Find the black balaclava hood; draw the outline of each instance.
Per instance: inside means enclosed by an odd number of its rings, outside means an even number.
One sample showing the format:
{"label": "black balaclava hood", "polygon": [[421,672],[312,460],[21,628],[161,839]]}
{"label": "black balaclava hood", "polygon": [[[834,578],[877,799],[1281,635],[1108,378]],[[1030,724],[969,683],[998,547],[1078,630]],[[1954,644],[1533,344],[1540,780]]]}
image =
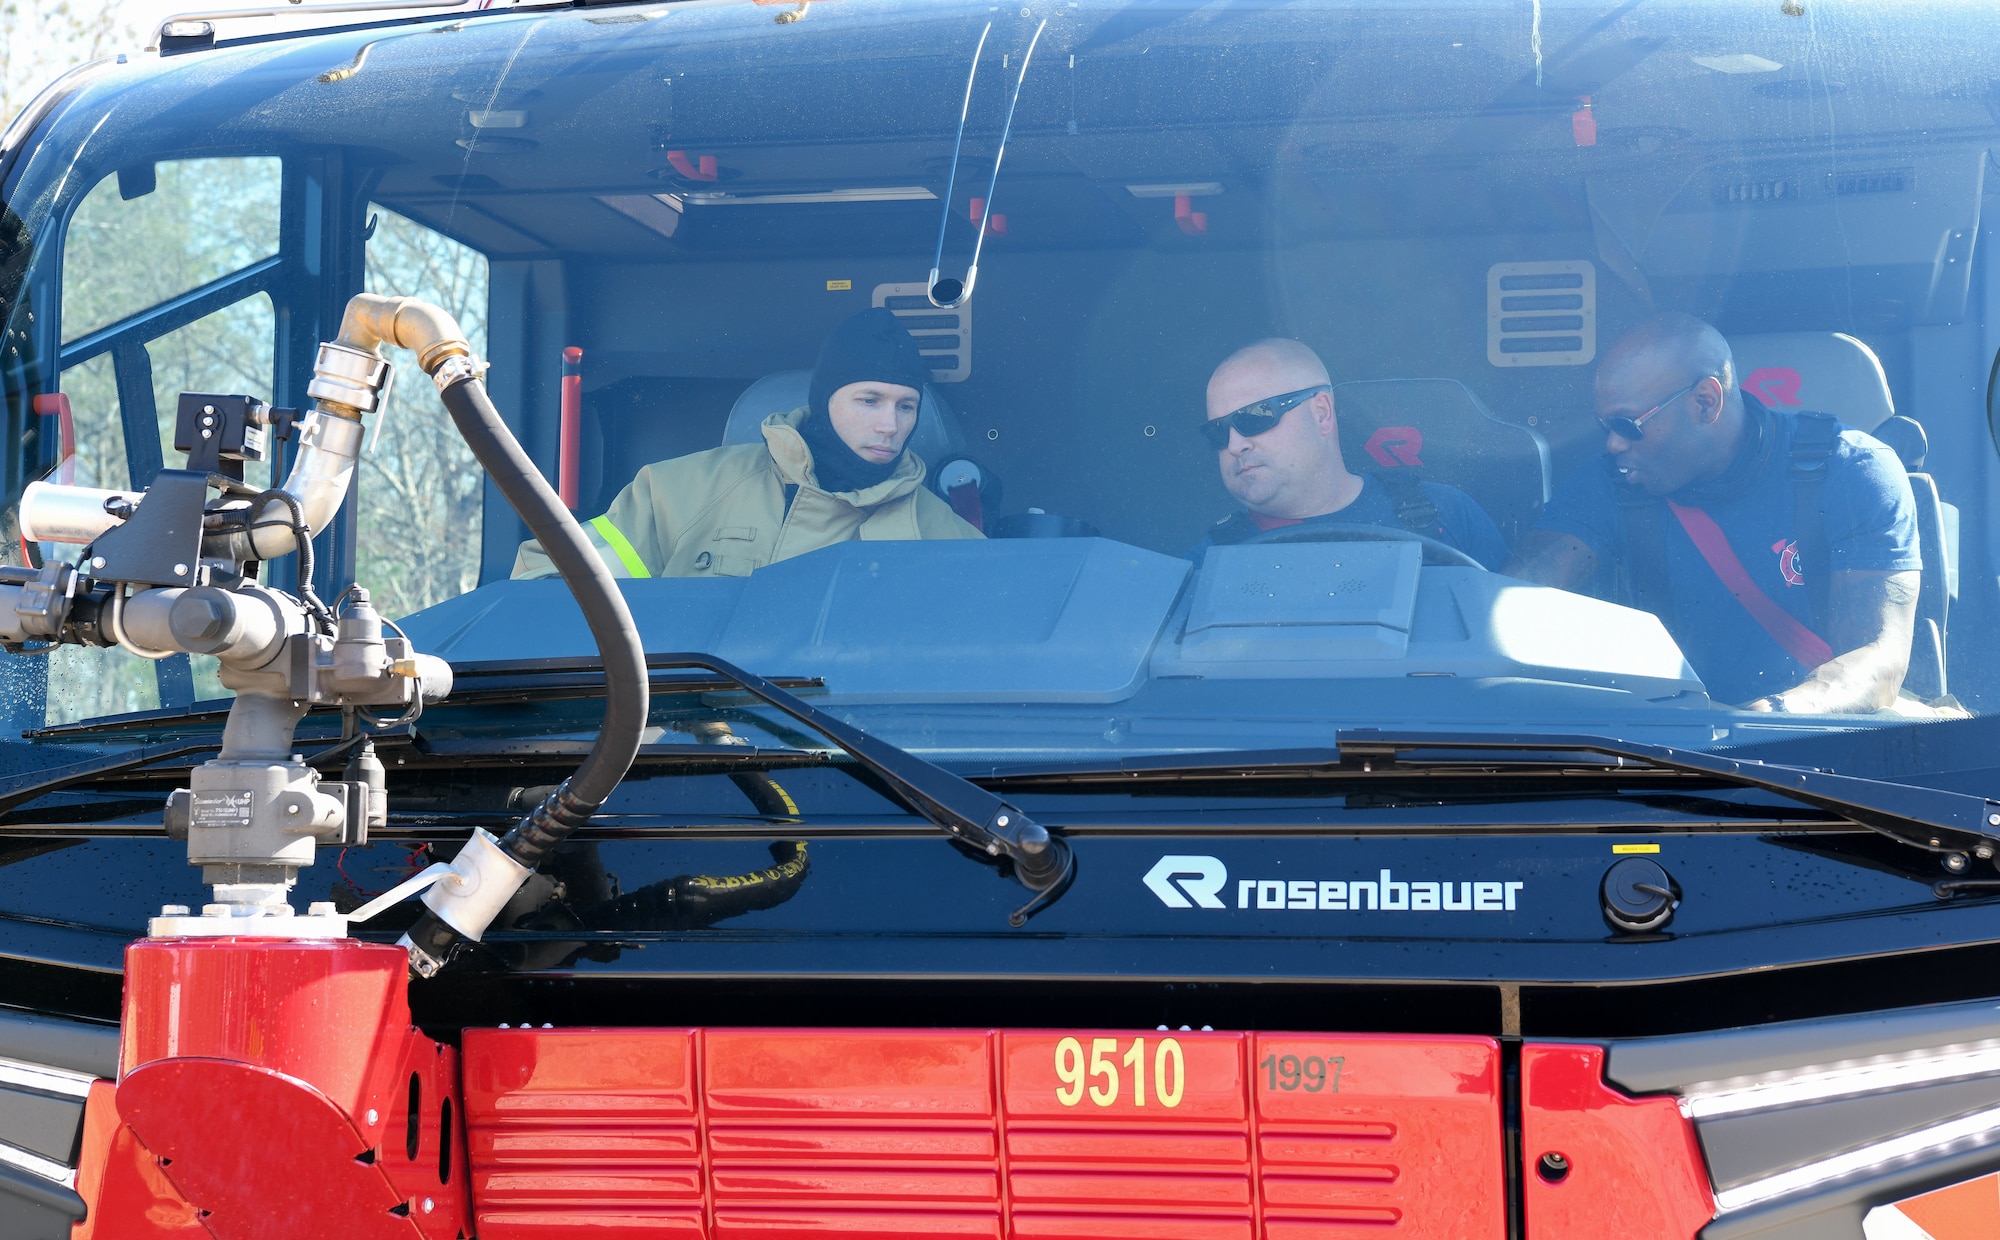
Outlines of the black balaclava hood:
{"label": "black balaclava hood", "polygon": [[931,374],[914,340],[887,308],[874,308],[851,317],[834,328],[822,345],[809,387],[809,415],[798,428],[814,458],[815,476],[821,489],[833,492],[857,491],[886,481],[901,463],[902,454],[880,465],[865,460],[846,445],[831,424],[828,403],[833,393],[850,384],[869,381],[906,386],[922,392]]}

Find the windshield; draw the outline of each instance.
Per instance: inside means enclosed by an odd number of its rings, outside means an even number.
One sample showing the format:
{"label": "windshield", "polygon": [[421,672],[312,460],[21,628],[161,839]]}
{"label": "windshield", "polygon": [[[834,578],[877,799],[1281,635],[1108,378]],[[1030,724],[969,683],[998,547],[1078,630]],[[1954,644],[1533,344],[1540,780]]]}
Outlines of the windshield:
{"label": "windshield", "polygon": [[[1986,385],[2000,329],[1981,208],[2000,125],[2000,16],[1974,6],[1594,4],[1069,3],[1056,8],[868,1],[773,7],[759,0],[494,14],[258,42],[103,69],[7,155],[1,273],[11,494],[37,476],[134,489],[170,465],[180,392],[238,393],[303,406],[313,353],[356,290],[423,297],[455,313],[484,358],[495,401],[620,579],[651,652],[704,651],[765,675],[814,678],[812,693],[876,735],[946,760],[1315,745],[1345,727],[1566,732],[1712,748],[1803,732],[1909,726],[1995,710],[2000,601]],[[317,539],[321,597],[359,579],[422,649],[467,667],[592,655],[581,614],[458,438],[430,386],[402,354],[404,374],[340,517]],[[20,731],[220,698],[212,663],[76,649],[4,658],[6,726]],[[588,716],[478,704],[434,712],[436,735],[588,729]],[[757,745],[824,744],[744,701],[737,729]],[[77,557],[81,547],[26,543],[7,526],[8,562]]]}

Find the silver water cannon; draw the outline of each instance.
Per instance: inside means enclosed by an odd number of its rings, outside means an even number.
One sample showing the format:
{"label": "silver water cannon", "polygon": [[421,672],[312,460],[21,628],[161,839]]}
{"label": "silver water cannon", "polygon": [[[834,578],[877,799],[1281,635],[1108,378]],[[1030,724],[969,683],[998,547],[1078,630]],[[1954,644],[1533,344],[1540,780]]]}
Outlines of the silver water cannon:
{"label": "silver water cannon", "polygon": [[[243,396],[183,395],[177,414],[175,445],[187,454],[187,468],[161,470],[143,491],[114,491],[37,482],[25,489],[19,511],[25,540],[81,547],[73,563],[49,558],[40,569],[0,568],[0,646],[21,651],[32,643],[119,646],[144,659],[203,653],[219,660],[221,682],[235,692],[217,756],[199,766],[167,802],[165,824],[215,893],[200,915],[156,918],[153,934],[343,934],[346,921],[324,905],[298,917],[287,902],[299,868],[312,864],[318,844],[362,844],[387,813],[383,772],[365,732],[353,735],[344,781],[327,781],[292,751],[297,725],[311,706],[394,713],[407,720],[451,690],[450,666],[391,632],[359,586],[342,595],[337,612],[315,597],[311,584],[312,536],[329,523],[345,501],[363,440],[363,416],[381,408],[393,372],[378,350],[384,342],[411,348],[428,373],[462,378],[481,369],[451,316],[419,301],[361,294],[350,301],[337,340],[320,346],[308,392],[315,406],[301,415]],[[263,491],[244,483],[244,463],[261,461],[281,435],[297,441],[293,464],[283,485]],[[257,563],[289,555],[299,557],[295,594],[257,581]]]}
{"label": "silver water cannon", "polygon": [[[316,404],[302,416],[242,396],[183,395],[175,427],[187,468],[161,470],[142,493],[38,484],[23,495],[21,523],[29,539],[82,546],[74,563],[52,559],[38,570],[0,568],[0,646],[22,651],[32,643],[118,646],[147,659],[194,652],[218,659],[224,685],[236,691],[218,753],[169,799],[164,822],[216,893],[198,917],[172,907],[149,925],[154,936],[333,937],[420,889],[426,909],[401,939],[417,976],[436,974],[468,942],[477,942],[528,874],[604,805],[629,770],[645,733],[650,697],[643,643],[619,587],[575,520],[493,406],[465,337],[449,313],[420,301],[360,294],[349,300],[337,340],[320,346],[308,392]],[[395,709],[404,723],[451,689],[450,667],[391,634],[359,586],[328,608],[312,590],[312,539],[344,502],[363,439],[362,417],[381,408],[392,373],[379,351],[385,342],[412,350],[474,457],[557,567],[596,642],[605,671],[604,720],[591,747],[574,772],[499,839],[476,829],[457,854],[344,917],[329,903],[294,914],[287,893],[320,844],[361,844],[386,813],[385,774],[357,720],[372,709]],[[352,752],[342,782],[324,781],[291,748],[299,721],[312,705],[334,705],[349,713],[347,747]],[[298,440],[293,466],[284,485],[260,492],[244,482],[244,464],[261,460],[274,436]],[[297,556],[296,594],[256,581],[256,564],[285,554]]]}

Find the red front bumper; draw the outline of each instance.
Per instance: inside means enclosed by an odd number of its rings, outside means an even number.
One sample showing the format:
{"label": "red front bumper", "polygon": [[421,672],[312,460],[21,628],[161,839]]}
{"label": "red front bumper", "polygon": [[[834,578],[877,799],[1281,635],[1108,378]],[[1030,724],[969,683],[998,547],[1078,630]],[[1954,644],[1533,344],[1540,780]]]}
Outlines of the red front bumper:
{"label": "red front bumper", "polygon": [[[92,1098],[79,1188],[92,1208],[76,1240],[149,1236],[537,1238],[925,1236],[1112,1238],[1502,1237],[1508,1233],[1501,1046],[1479,1037],[1078,1030],[467,1029],[457,1052],[410,1028],[401,951],[352,942],[143,941],[129,952],[121,1082]],[[1528,1237],[1690,1238],[1714,1213],[1693,1132],[1671,1098],[1630,1099],[1605,1085],[1597,1047],[1529,1044],[1521,1050],[1522,1206]]]}

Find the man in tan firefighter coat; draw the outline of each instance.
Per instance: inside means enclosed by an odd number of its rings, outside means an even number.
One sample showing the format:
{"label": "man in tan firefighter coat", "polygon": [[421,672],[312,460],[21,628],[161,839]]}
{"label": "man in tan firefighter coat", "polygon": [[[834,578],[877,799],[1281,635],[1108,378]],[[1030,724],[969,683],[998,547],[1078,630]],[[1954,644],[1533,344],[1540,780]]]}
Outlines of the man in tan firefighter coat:
{"label": "man in tan firefighter coat", "polygon": [[[762,443],[729,445],[647,466],[615,498],[608,512],[584,525],[589,538],[616,577],[743,576],[762,566],[842,541],[973,538],[982,536],[924,486],[925,464],[906,448],[929,371],[913,340],[887,309],[873,309],[844,321],[824,341],[812,378],[807,406],[765,418]],[[520,547],[512,577],[553,576],[554,568],[534,541]]]}

